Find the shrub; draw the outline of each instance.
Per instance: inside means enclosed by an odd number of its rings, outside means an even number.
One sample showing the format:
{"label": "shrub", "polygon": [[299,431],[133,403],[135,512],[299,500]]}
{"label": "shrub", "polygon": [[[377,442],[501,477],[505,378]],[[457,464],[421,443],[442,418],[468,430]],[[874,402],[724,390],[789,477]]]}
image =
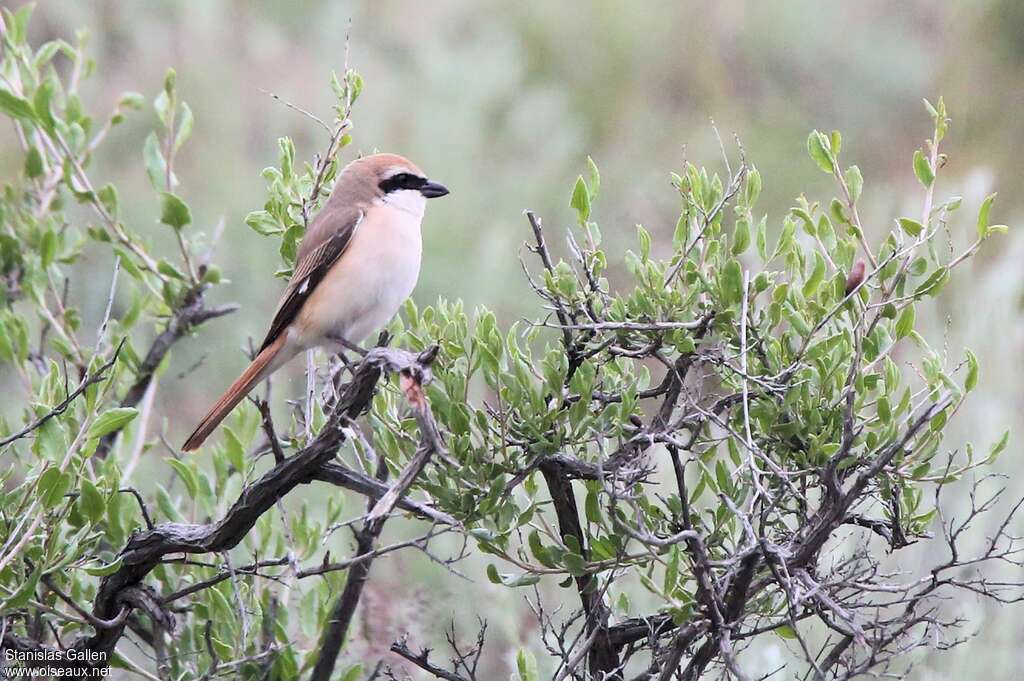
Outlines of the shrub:
{"label": "shrub", "polygon": [[[836,181],[836,196],[822,203],[802,197],[777,226],[756,209],[762,175],[741,155],[725,176],[688,163],[672,180],[681,208],[670,245],[637,226],[637,248],[612,259],[603,249],[595,209],[601,178],[593,161],[575,184],[569,201],[577,220],[567,231],[563,258],[551,247],[539,216],[527,213],[530,255],[523,268],[539,303],[536,320],[504,326],[487,309],[470,314],[452,301],[421,308],[408,302],[402,321],[358,364],[332,358],[298,408],[276,421],[262,397],[240,408],[221,440],[198,458],[172,451],[164,463],[176,489],[137,478],[138,458],[159,440],[146,427],[158,377],[173,347],[234,306],[209,307],[205,294],[220,283],[218,269],[201,255],[209,238],[195,227],[173,164],[194,122],[170,71],[152,104],[159,123],[140,153],[151,183],[153,211],[178,247],[173,255],[158,253],[148,230],[124,223],[115,186],[100,183],[89,171],[108,134],[129,112],[146,105],[142,95],[126,94],[109,117],[84,111],[79,89],[94,70],[82,47],[58,40],[34,48],[25,41],[29,10],[3,13],[0,111],[12,121],[24,151],[24,170],[3,189],[1,356],[5,372],[21,381],[22,419],[5,427],[2,454],[11,462],[0,479],[0,611],[5,649],[41,666],[79,666],[64,650],[74,650],[92,666],[153,667],[160,678],[331,678],[338,657],[363,664],[373,677],[382,664],[344,655],[344,642],[375,558],[396,550],[424,550],[444,568],[467,553],[485,554],[487,579],[513,589],[555,583],[576,594],[577,612],[556,613],[550,591],[525,589],[540,622],[538,640],[518,654],[518,677],[538,679],[542,667],[555,678],[703,678],[720,666],[728,676],[757,679],[743,652],[766,640],[786,647],[791,672],[820,678],[901,672],[903,654],[918,646],[955,644],[957,620],[940,602],[960,592],[1006,600],[1016,585],[993,579],[989,566],[1018,563],[1006,519],[975,554],[962,545],[976,517],[994,510],[984,476],[971,488],[971,511],[964,519],[944,518],[939,500],[964,474],[991,463],[1008,441],[997,442],[985,456],[942,446],[947,423],[978,383],[978,358],[938,350],[916,329],[925,302],[956,283],[957,267],[1006,227],[990,224],[991,196],[979,207],[976,232],[966,239],[954,219],[960,200],[935,198],[936,176],[945,161],[938,149],[949,127],[944,104],[930,105],[933,138],[912,159],[923,197],[920,214],[897,218],[889,230],[864,228],[857,209],[865,187],[860,169],[841,160],[841,136],[814,131],[808,139],[809,158]],[[349,114],[363,84],[352,70],[331,81],[338,101],[327,152],[300,166],[287,138],[280,141],[280,164],[265,171],[269,198],[246,222],[259,234],[278,241],[286,275],[307,220],[319,205],[349,144]],[[442,678],[470,680],[487,654],[485,626],[469,646],[450,633],[451,669],[405,638],[392,642],[389,665],[402,660]],[[339,500],[277,514],[274,505],[301,484],[341,486],[367,498],[366,512],[346,519]],[[67,289],[84,284],[83,258],[109,264],[109,286],[99,324],[84,325]],[[918,561],[914,545],[945,545],[948,554],[908,573],[891,573],[885,553]],[[356,547],[350,558],[336,559],[323,546],[338,532],[353,530]],[[421,527],[414,539],[385,544],[384,523]],[[126,635],[153,653],[153,666],[123,651]],[[346,680],[363,677],[359,663],[337,673]],[[449,555],[453,544],[436,539],[451,534],[468,541]]]}

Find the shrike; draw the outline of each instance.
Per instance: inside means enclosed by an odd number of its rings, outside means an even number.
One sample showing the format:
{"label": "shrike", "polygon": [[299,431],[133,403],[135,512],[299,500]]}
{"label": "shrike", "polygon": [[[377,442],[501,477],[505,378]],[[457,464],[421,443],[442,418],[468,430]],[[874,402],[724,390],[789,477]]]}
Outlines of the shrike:
{"label": "shrike", "polygon": [[359,342],[389,321],[413,290],[419,275],[422,248],[420,227],[427,199],[448,195],[448,188],[427,178],[413,163],[396,154],[377,154],[356,160],[343,169],[326,204],[311,222],[298,251],[293,274],[281,298],[267,334],[254,360],[211,408],[182,447],[186,451],[197,450],[216,427],[257,384],[300,352],[319,346],[338,351]]}

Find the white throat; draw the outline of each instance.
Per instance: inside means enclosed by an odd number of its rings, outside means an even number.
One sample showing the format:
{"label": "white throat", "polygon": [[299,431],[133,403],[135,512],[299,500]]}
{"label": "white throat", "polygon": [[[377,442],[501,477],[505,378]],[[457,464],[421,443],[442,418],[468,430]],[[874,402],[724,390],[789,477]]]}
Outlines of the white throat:
{"label": "white throat", "polygon": [[426,204],[426,199],[418,190],[402,189],[390,192],[379,199],[378,200],[381,204],[391,206],[410,214],[419,219],[423,217]]}

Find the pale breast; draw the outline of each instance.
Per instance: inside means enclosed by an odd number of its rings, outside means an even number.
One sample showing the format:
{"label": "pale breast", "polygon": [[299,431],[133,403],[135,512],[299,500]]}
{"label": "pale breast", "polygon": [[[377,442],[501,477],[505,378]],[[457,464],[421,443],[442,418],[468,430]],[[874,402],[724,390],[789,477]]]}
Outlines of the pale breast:
{"label": "pale breast", "polygon": [[350,244],[339,260],[317,286],[298,314],[291,333],[304,348],[324,344],[329,335],[340,335],[354,343],[360,342],[389,321],[412,292],[418,279],[422,249],[419,216],[396,207],[379,204],[370,209],[355,231]]}

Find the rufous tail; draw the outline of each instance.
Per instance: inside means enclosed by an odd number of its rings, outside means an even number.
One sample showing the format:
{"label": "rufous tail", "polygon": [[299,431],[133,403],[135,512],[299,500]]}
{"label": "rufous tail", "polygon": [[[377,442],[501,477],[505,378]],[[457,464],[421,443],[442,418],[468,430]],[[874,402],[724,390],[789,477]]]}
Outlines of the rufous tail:
{"label": "rufous tail", "polygon": [[216,402],[181,448],[186,452],[196,451],[209,436],[247,394],[261,381],[285,361],[288,357],[280,357],[287,333],[280,335],[272,344],[263,349],[245,370]]}

